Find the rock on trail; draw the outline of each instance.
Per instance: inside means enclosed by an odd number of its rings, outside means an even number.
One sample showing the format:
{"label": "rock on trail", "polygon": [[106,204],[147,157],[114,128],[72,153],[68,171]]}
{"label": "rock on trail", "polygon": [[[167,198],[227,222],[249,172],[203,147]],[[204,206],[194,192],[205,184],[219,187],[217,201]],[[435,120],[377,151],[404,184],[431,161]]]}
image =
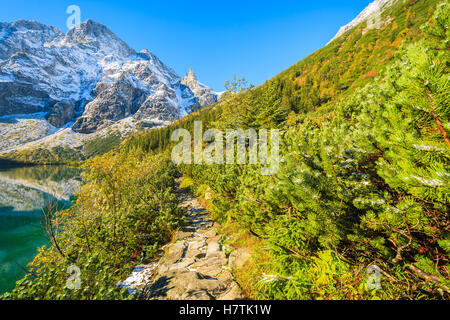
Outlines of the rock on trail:
{"label": "rock on trail", "polygon": [[229,264],[231,262],[225,253],[220,242],[221,237],[217,232],[219,225],[212,220],[196,198],[180,190],[181,206],[187,209],[186,224],[176,233],[174,242],[164,247],[164,253],[159,260],[148,265],[137,267],[129,278],[119,284],[133,291],[137,290],[141,292],[141,298],[152,300],[235,300],[244,298],[238,284],[234,281]]}

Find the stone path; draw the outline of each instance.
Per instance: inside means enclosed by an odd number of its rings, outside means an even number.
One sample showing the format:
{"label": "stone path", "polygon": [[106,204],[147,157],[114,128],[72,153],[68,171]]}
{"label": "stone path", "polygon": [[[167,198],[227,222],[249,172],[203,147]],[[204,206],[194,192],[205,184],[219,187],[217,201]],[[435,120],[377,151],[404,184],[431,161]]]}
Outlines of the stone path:
{"label": "stone path", "polygon": [[240,287],[234,280],[230,270],[229,261],[220,242],[221,237],[217,232],[219,226],[208,216],[208,212],[202,207],[198,200],[180,189],[181,206],[187,209],[186,223],[176,234],[174,242],[164,247],[164,252],[159,260],[149,265],[136,267],[131,276],[120,284],[132,290],[140,290],[142,298],[153,300],[230,300],[243,299]]}

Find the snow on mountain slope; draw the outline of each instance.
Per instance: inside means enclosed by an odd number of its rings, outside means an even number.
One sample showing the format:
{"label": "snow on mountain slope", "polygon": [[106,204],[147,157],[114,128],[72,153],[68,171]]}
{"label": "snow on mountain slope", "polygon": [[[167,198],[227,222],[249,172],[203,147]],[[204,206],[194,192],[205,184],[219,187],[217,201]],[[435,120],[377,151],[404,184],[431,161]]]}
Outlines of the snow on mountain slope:
{"label": "snow on mountain slope", "polygon": [[385,8],[391,5],[395,0],[376,0],[371,3],[352,21],[348,24],[340,28],[338,32],[335,37],[333,37],[330,43],[358,25],[363,22],[368,21],[368,28],[374,28],[382,21],[377,21],[381,18],[381,14]]}
{"label": "snow on mountain slope", "polygon": [[[123,122],[134,125],[143,121],[152,121],[157,125],[173,121],[207,104],[217,101],[217,95],[210,89],[191,82],[184,84],[178,75],[147,50],[136,52],[106,27],[96,22],[89,20],[70,30],[66,34],[55,28],[32,21],[21,20],[13,23],[0,23],[0,134],[0,153],[19,147],[25,144],[29,145],[43,139],[51,140],[47,136],[64,132],[74,139],[99,132],[124,119],[131,119]],[[30,125],[30,131],[25,135],[27,125]]]}

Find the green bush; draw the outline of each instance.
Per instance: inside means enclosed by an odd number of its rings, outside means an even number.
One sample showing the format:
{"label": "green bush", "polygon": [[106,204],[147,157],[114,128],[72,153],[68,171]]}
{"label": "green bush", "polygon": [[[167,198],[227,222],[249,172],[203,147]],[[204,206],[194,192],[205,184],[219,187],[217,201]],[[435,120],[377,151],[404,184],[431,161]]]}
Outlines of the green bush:
{"label": "green bush", "polygon": [[[23,280],[19,281],[12,292],[4,295],[1,299],[127,299],[127,293],[116,286],[117,282],[124,279],[136,265],[149,262],[156,257],[160,247],[171,240],[173,233],[184,220],[184,210],[178,206],[179,200],[175,192],[176,167],[164,156],[151,156],[136,152],[127,155],[112,153],[88,161],[84,167],[84,178],[86,182],[78,196],[75,205],[66,211],[52,212],[48,215],[46,227],[54,237],[52,246],[41,248],[40,253],[30,265],[29,273]],[[73,290],[67,288],[68,275],[67,269],[74,265],[80,268],[81,289]]]}

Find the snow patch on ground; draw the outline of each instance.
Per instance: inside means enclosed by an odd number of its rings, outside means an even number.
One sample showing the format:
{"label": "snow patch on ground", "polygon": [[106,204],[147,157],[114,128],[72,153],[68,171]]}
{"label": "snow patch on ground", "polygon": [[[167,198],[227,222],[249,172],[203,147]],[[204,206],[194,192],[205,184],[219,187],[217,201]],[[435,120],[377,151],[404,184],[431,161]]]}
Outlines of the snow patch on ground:
{"label": "snow patch on ground", "polygon": [[135,294],[139,290],[144,288],[147,283],[149,283],[152,278],[155,275],[154,270],[158,267],[158,263],[152,263],[148,265],[142,265],[138,266],[134,269],[129,277],[125,280],[118,283],[116,285],[122,288],[124,287],[128,289],[129,294]]}
{"label": "snow patch on ground", "polygon": [[35,113],[37,114],[25,115],[9,115],[0,117],[0,153],[12,151],[17,146],[26,144],[38,140],[55,133],[58,130],[50,124],[48,122],[45,118],[45,113]]}

